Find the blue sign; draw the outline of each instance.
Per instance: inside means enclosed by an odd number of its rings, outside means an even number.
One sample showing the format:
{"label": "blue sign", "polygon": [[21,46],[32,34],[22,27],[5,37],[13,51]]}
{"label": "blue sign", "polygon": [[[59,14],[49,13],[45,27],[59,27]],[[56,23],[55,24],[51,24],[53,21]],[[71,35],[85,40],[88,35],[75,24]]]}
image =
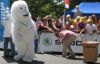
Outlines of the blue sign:
{"label": "blue sign", "polygon": [[0,0],[0,42],[3,41],[3,36],[4,28],[3,23],[4,21],[6,16],[5,15],[5,11],[8,9],[10,9],[10,0]]}
{"label": "blue sign", "polygon": [[1,0],[0,5],[0,9],[1,7],[0,12],[0,19],[2,23],[5,18],[5,13],[6,9],[9,9],[10,7],[10,0]]}

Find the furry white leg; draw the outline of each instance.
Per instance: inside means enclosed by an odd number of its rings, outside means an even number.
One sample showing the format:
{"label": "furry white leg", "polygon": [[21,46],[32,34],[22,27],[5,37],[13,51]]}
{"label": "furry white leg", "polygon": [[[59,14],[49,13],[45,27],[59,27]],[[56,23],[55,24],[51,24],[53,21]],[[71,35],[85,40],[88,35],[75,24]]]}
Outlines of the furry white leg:
{"label": "furry white leg", "polygon": [[23,61],[30,62],[32,62],[34,56],[32,55],[36,54],[34,52],[33,44],[28,43],[27,45],[26,52],[23,58]]}
{"label": "furry white leg", "polygon": [[16,46],[18,51],[18,55],[16,55],[14,56],[14,60],[18,61],[22,59],[25,53],[25,44],[22,45],[24,46],[18,45],[20,46]]}
{"label": "furry white leg", "polygon": [[14,60],[18,61],[22,59],[23,56],[21,55],[15,55],[14,58]]}
{"label": "furry white leg", "polygon": [[25,56],[23,59],[23,61],[28,62],[32,62],[33,58],[32,56]]}

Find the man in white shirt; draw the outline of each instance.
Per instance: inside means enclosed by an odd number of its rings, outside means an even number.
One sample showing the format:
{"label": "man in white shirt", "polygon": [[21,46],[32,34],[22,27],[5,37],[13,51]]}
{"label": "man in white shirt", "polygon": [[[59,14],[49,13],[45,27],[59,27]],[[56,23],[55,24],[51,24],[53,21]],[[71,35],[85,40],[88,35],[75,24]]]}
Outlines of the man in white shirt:
{"label": "man in white shirt", "polygon": [[[15,51],[15,47],[12,41],[11,34],[11,22],[12,22],[10,14],[9,15],[6,11],[5,16],[6,14],[6,18],[4,22],[4,37],[3,35],[4,39],[4,57],[14,56]],[[11,53],[10,51],[9,53],[8,46],[9,42],[11,47],[10,46],[11,49]]]}
{"label": "man in white shirt", "polygon": [[[92,19],[88,19],[87,22],[88,22],[85,27],[86,35],[85,34],[85,39],[89,40],[93,40],[96,34],[97,30],[97,27],[94,23],[93,25],[93,20]],[[92,37],[89,37],[90,36]]]}

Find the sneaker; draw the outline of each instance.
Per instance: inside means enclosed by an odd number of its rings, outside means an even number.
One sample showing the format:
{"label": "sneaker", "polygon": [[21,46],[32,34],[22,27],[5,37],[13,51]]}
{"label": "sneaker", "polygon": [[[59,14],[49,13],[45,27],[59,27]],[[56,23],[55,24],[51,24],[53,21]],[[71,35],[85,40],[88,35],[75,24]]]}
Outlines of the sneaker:
{"label": "sneaker", "polygon": [[75,59],[75,56],[68,56],[68,59]]}
{"label": "sneaker", "polygon": [[8,54],[4,54],[4,57],[9,57],[9,55]]}
{"label": "sneaker", "polygon": [[10,52],[9,55],[10,57],[14,57],[15,53]]}
{"label": "sneaker", "polygon": [[66,56],[62,55],[63,58],[66,58]]}

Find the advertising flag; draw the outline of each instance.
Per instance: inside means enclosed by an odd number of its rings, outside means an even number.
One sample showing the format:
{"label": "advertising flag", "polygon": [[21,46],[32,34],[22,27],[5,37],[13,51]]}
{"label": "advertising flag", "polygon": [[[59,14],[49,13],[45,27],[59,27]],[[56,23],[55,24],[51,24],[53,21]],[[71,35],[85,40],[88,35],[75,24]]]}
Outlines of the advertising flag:
{"label": "advertising flag", "polygon": [[69,8],[69,4],[70,0],[65,0],[65,8]]}

